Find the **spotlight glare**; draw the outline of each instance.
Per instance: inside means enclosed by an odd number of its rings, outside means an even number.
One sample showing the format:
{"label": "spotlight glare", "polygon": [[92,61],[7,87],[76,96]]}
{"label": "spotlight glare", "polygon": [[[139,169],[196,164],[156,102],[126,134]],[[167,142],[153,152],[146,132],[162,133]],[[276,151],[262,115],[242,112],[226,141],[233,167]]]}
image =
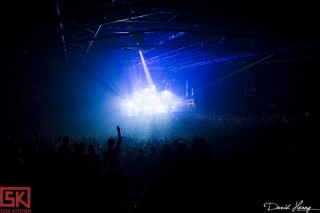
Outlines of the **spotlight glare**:
{"label": "spotlight glare", "polygon": [[175,112],[183,110],[183,103],[182,99],[178,97],[171,92],[166,89],[158,92],[155,85],[152,85],[138,91],[135,91],[130,99],[125,100],[126,103],[122,105],[126,116],[150,115],[165,113]]}

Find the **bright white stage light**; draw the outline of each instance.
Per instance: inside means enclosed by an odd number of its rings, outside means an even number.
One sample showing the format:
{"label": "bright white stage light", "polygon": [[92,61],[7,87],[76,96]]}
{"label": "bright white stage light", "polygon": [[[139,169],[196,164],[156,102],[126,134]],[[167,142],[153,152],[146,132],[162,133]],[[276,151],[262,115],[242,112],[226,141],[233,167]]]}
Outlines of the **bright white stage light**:
{"label": "bright white stage light", "polygon": [[162,113],[168,113],[182,110],[183,101],[172,93],[167,90],[162,91],[158,92],[155,85],[152,85],[138,91],[134,92],[131,98],[124,100],[122,106],[122,110],[126,116],[150,115]]}

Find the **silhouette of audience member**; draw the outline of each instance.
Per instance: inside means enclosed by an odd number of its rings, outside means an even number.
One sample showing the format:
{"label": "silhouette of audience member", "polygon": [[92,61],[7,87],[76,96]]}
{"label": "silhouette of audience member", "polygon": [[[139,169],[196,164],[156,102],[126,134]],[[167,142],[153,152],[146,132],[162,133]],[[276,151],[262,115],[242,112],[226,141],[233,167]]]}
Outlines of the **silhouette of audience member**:
{"label": "silhouette of audience member", "polygon": [[121,150],[120,150],[122,142],[122,138],[119,125],[118,127],[117,125],[117,136],[118,138],[116,146],[114,148],[115,143],[115,139],[113,138],[109,138],[107,141],[107,149],[102,153],[103,165],[107,172],[112,171],[118,171],[122,170],[122,168],[119,157],[120,153]]}
{"label": "silhouette of audience member", "polygon": [[85,165],[85,151],[86,147],[85,143],[81,142],[80,143],[76,143],[74,146],[74,155],[73,162],[76,172],[81,171],[82,171]]}
{"label": "silhouette of audience member", "polygon": [[64,135],[61,139],[61,143],[58,147],[57,152],[57,160],[54,166],[56,167],[53,172],[52,177],[54,180],[54,185],[52,189],[52,196],[59,192],[63,191],[60,196],[60,201],[54,208],[58,209],[64,207],[68,212],[72,205],[71,200],[73,193],[73,188],[70,184],[70,180],[72,180],[74,175],[73,171],[73,163],[74,151],[71,145],[71,139],[69,135]]}
{"label": "silhouette of audience member", "polygon": [[70,136],[66,135],[62,137],[62,142],[59,146],[57,151],[58,157],[59,162],[66,166],[72,164],[73,162],[73,156],[74,152],[72,147],[71,146],[71,140]]}
{"label": "silhouette of audience member", "polygon": [[162,167],[166,168],[170,167],[172,158],[173,156],[171,147],[166,143],[164,144],[163,145],[161,151],[161,159]]}
{"label": "silhouette of audience member", "polygon": [[88,147],[88,152],[85,156],[86,166],[85,172],[87,173],[86,176],[86,185],[85,189],[87,194],[90,194],[90,199],[89,197],[86,201],[90,206],[94,206],[94,209],[98,208],[100,203],[100,198],[99,194],[100,190],[100,187],[102,183],[102,161],[100,156],[97,152],[95,145],[91,144]]}
{"label": "silhouette of audience member", "polygon": [[150,148],[150,152],[148,154],[148,161],[147,170],[150,182],[154,181],[155,179],[159,177],[159,168],[161,165],[161,157],[157,150],[156,146],[151,146]]}
{"label": "silhouette of audience member", "polygon": [[85,156],[85,158],[88,174],[89,172],[89,175],[96,179],[100,177],[102,170],[102,161],[100,156],[97,152],[96,147],[92,144],[91,143],[88,147],[88,152]]}
{"label": "silhouette of audience member", "polygon": [[114,212],[121,213],[132,213],[134,210],[135,199],[135,195],[134,191],[131,191],[130,188],[130,182],[131,177],[127,174],[124,174],[120,176],[119,175],[117,187],[114,194],[115,198],[114,208]]}
{"label": "silhouette of audience member", "polygon": [[136,157],[135,158],[135,169],[142,172],[146,172],[145,171],[148,161],[148,159],[144,149],[142,148],[138,148],[138,153]]}
{"label": "silhouette of audience member", "polygon": [[3,134],[5,135],[1,135],[0,142],[0,165],[2,172],[1,170],[0,181],[1,185],[4,184],[10,183],[14,178],[15,174],[15,170],[17,170],[17,167],[19,163],[19,158],[18,145],[13,138],[9,136],[11,135],[7,135]]}
{"label": "silhouette of audience member", "polygon": [[143,191],[146,186],[147,185],[149,184],[147,180],[148,180],[148,159],[144,149],[140,147],[139,149],[138,147],[138,152],[134,160],[134,177],[135,181],[134,181],[136,189],[140,191],[141,190]]}

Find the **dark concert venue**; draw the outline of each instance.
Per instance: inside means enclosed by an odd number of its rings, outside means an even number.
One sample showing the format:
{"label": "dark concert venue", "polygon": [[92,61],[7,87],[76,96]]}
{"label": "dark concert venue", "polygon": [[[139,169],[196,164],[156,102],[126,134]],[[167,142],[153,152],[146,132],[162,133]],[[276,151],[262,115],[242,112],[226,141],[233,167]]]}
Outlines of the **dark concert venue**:
{"label": "dark concert venue", "polygon": [[319,191],[320,133],[319,101],[320,81],[319,11],[314,1],[192,0],[40,0],[18,1],[3,4],[2,47],[0,146],[0,212],[27,212],[31,213],[66,212],[151,213],[184,212],[210,213],[215,212],[299,212],[320,211]]}

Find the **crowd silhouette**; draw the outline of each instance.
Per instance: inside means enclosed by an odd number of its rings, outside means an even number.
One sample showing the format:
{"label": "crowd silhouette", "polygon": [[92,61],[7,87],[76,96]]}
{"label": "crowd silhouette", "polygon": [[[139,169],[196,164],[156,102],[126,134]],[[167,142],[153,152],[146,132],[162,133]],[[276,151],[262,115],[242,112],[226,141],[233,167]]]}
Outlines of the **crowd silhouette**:
{"label": "crowd silhouette", "polygon": [[[116,125],[114,138],[103,135],[79,136],[68,134],[60,136],[50,136],[1,133],[1,169],[0,184],[7,186],[23,185],[32,187],[32,204],[34,212],[55,212],[64,211],[132,213],[167,212],[225,212],[245,210],[263,212],[263,203],[273,201],[294,202],[301,198],[314,205],[319,204],[311,192],[319,190],[317,170],[319,159],[319,135],[317,129],[318,115],[307,112],[292,114],[267,113],[251,115],[196,113],[178,118],[188,120],[190,125],[199,127],[199,134],[191,136],[187,134],[178,136],[158,138],[139,138],[134,135],[122,136],[124,128]],[[173,124],[170,128],[178,128]]]}

